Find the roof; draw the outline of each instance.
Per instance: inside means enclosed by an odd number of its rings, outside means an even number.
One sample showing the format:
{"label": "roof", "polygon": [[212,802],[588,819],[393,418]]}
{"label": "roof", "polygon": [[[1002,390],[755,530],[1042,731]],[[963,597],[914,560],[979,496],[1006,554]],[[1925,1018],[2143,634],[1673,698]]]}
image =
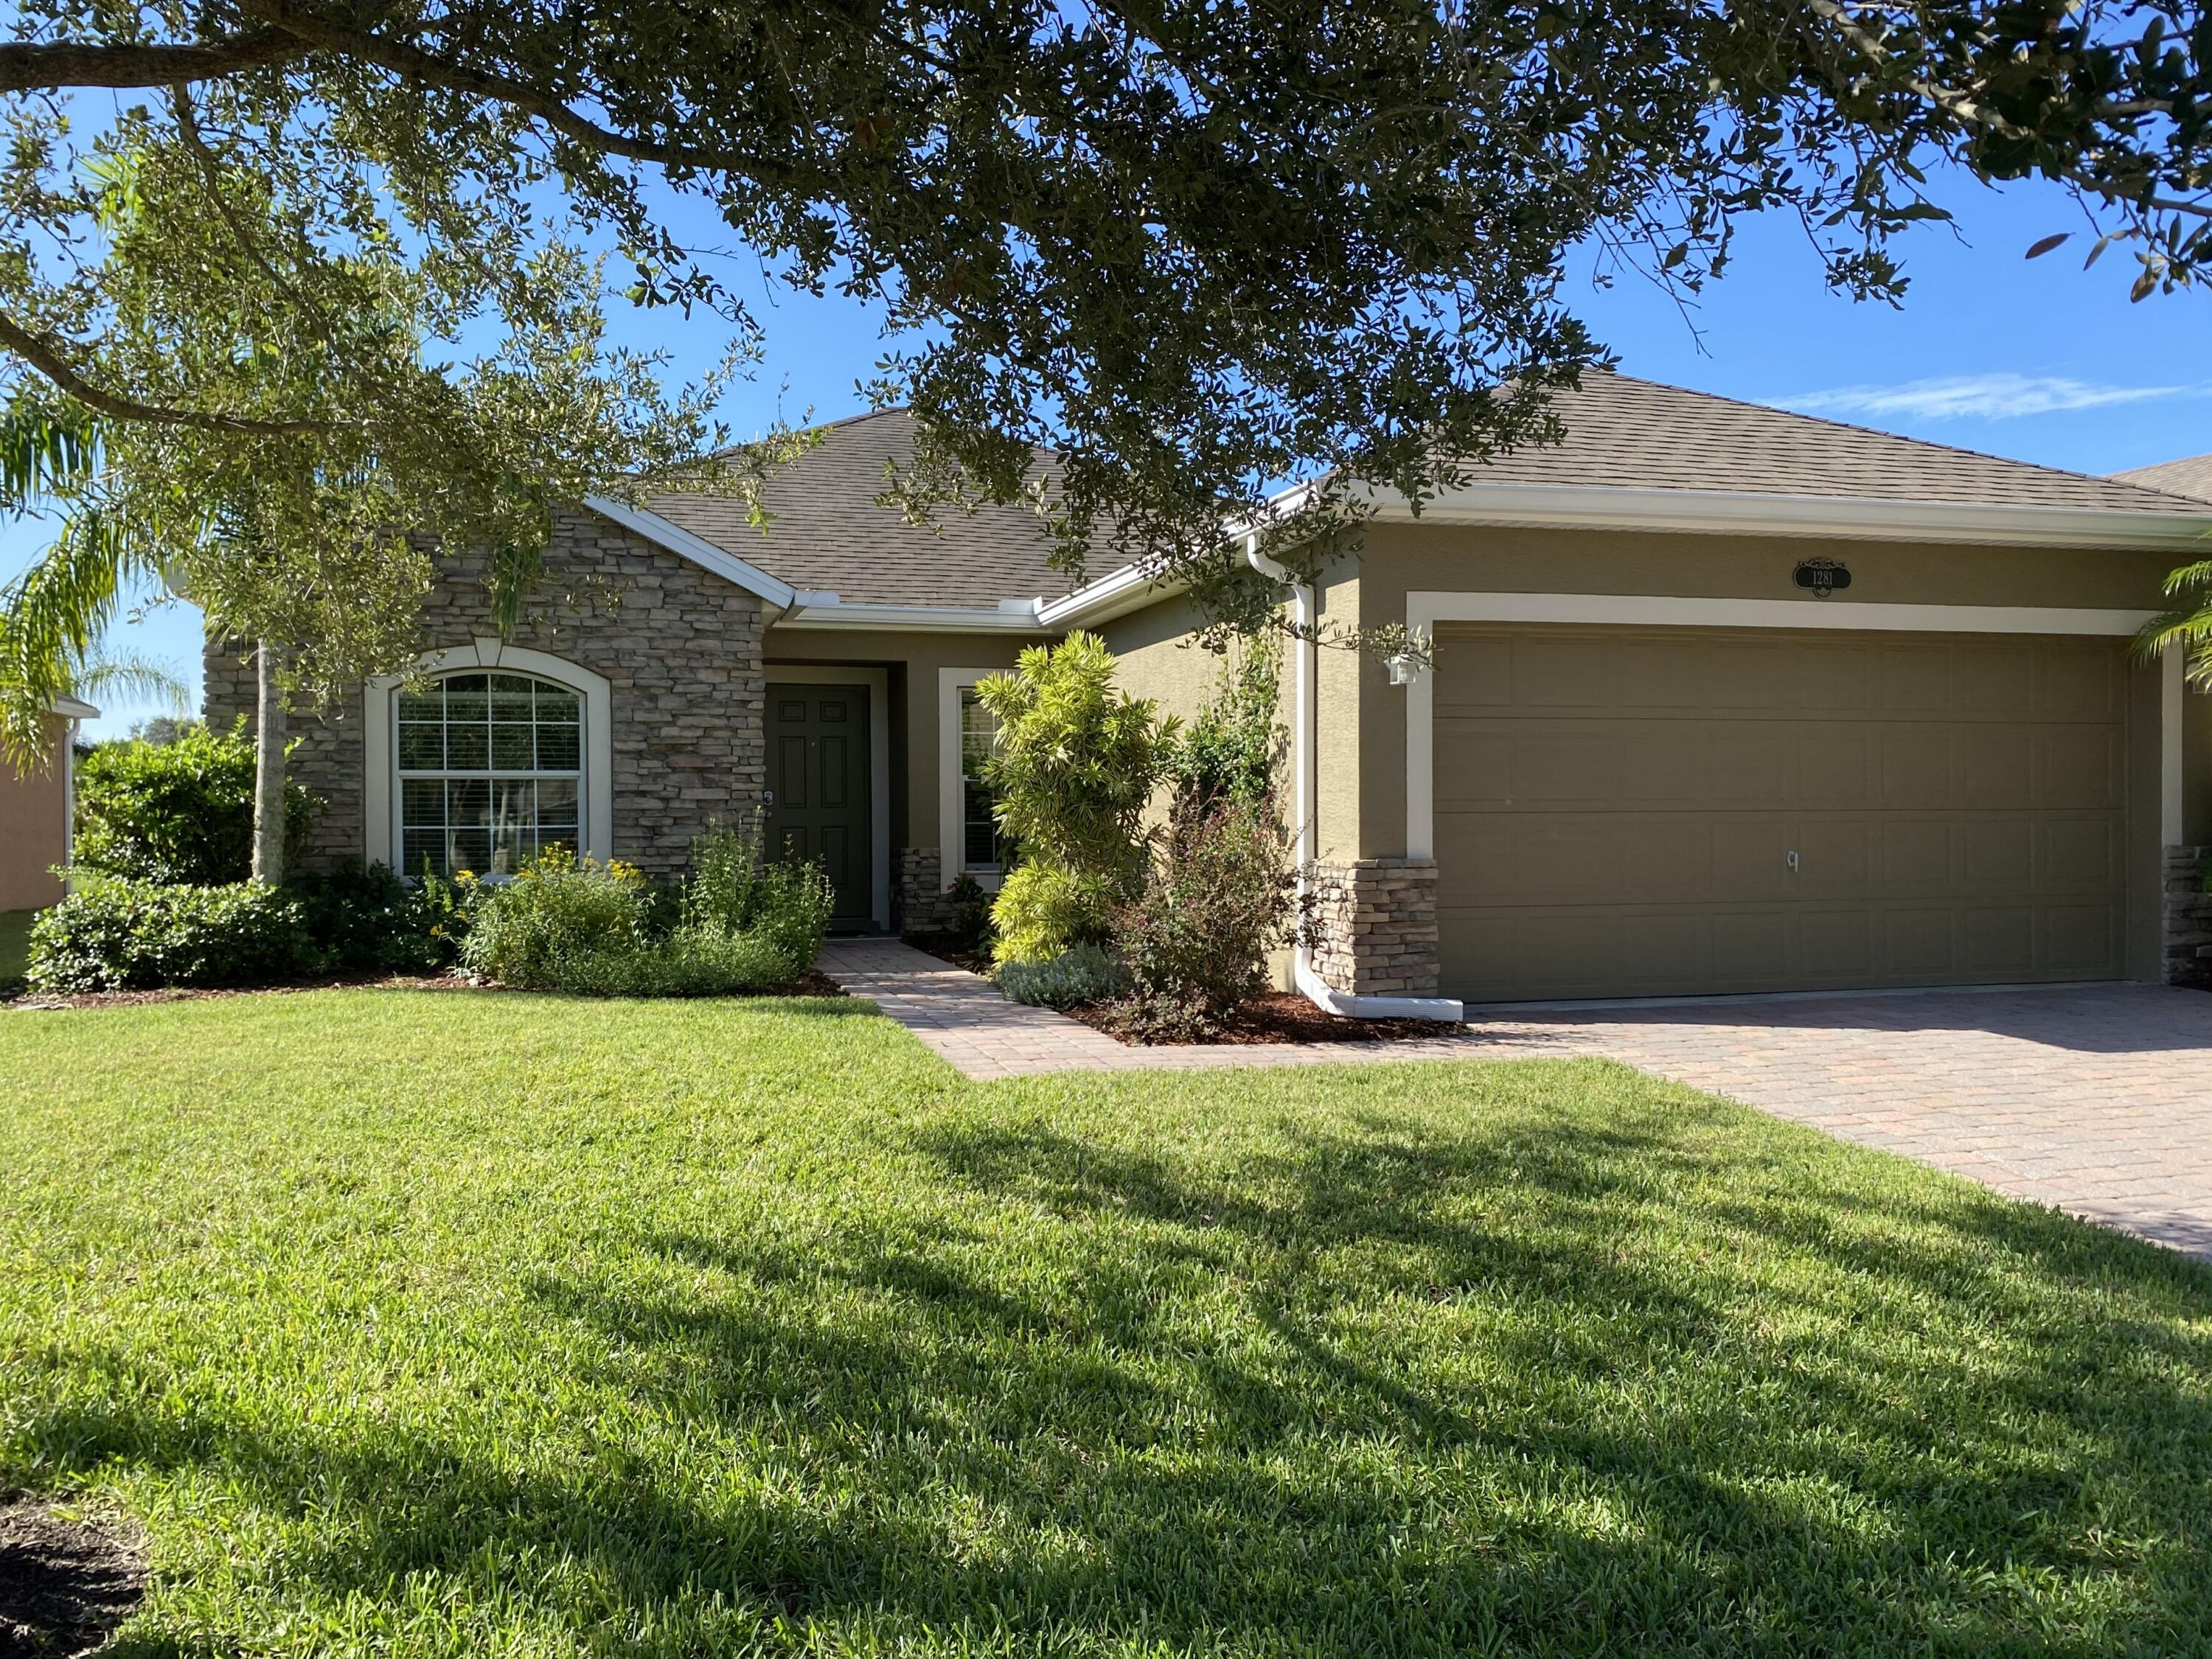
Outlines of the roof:
{"label": "roof", "polygon": [[[1589,371],[1578,388],[1551,394],[1565,438],[1497,456],[1423,509],[1435,521],[2068,546],[2172,546],[2192,540],[2207,527],[2212,456],[2102,479],[1601,371]],[[763,501],[772,520],[765,532],[753,526],[743,500],[694,494],[659,495],[642,510],[592,498],[593,507],[789,610],[787,625],[1037,628],[1146,603],[1158,591],[1132,571],[1110,573],[1039,614],[1027,601],[1067,593],[1067,580],[1048,563],[1052,544],[1037,516],[1022,506],[951,507],[919,526],[880,502],[892,465],[911,456],[915,422],[904,410],[832,422],[812,448],[769,475]],[[1377,495],[1384,514],[1402,517],[1407,503]]]}
{"label": "roof", "polygon": [[2122,471],[2109,476],[2115,480],[2173,495],[2190,497],[2198,501],[2212,501],[2212,453]]}
{"label": "roof", "polygon": [[771,521],[764,533],[751,525],[743,501],[696,494],[657,495],[647,503],[652,512],[801,589],[832,592],[848,604],[992,607],[1002,599],[1055,594],[1066,590],[1067,580],[1048,565],[1051,542],[1035,513],[1018,506],[982,506],[971,512],[949,507],[928,524],[909,524],[897,508],[878,504],[889,482],[887,465],[911,458],[914,422],[903,410],[836,422],[822,429],[820,443],[771,475],[763,495]]}
{"label": "roof", "polygon": [[1552,393],[1551,404],[1566,430],[1559,446],[1528,446],[1481,467],[1474,484],[1596,486],[2124,512],[2201,514],[2202,505],[2131,483],[2074,473],[1601,371],[1585,372],[1578,389]]}

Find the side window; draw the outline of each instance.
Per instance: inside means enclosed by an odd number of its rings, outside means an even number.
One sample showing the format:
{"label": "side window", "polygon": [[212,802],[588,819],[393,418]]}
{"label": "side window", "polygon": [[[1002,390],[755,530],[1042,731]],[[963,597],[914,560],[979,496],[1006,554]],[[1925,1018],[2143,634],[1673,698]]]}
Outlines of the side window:
{"label": "side window", "polygon": [[978,698],[972,685],[960,689],[960,744],[963,823],[962,868],[970,872],[995,874],[1001,864],[999,833],[994,813],[994,798],[983,776],[982,761],[988,754],[998,733],[995,720]]}

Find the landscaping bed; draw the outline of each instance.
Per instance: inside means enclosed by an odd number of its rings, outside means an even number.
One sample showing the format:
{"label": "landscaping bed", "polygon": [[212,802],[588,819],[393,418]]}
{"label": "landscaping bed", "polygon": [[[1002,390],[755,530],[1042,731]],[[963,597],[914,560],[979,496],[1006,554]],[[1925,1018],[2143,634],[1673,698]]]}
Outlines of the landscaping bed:
{"label": "landscaping bed", "polygon": [[[1457,1028],[1438,1022],[1400,1019],[1358,1020],[1332,1014],[1300,994],[1271,991],[1248,1000],[1213,1033],[1203,1037],[1178,1037],[1133,1033],[1112,1004],[1077,1004],[1059,1012],[1133,1046],[1249,1045],[1285,1043],[1372,1043],[1437,1037]],[[905,935],[902,942],[951,964],[987,977],[992,967],[988,953],[969,946],[954,935],[920,933]]]}
{"label": "landscaping bed", "polygon": [[[332,975],[268,985],[194,988],[168,987],[132,991],[26,993],[0,1002],[0,1007],[27,1012],[112,1007],[353,988],[428,991],[510,991],[514,988],[459,972],[438,975]],[[787,984],[732,994],[749,997],[840,998],[848,994],[842,987],[817,969],[810,969]],[[520,992],[526,995],[556,994],[544,992]]]}
{"label": "landscaping bed", "polygon": [[446,1659],[470,1653],[1208,1658],[1226,1655],[2188,1654],[2212,1650],[2212,1271],[2175,1255],[1623,1068],[1593,1061],[1473,1061],[963,1081],[860,1001],[605,1001],[371,989],[184,1001],[10,1025],[0,1071],[0,1490],[142,1532],[151,1577],[113,1651]]}

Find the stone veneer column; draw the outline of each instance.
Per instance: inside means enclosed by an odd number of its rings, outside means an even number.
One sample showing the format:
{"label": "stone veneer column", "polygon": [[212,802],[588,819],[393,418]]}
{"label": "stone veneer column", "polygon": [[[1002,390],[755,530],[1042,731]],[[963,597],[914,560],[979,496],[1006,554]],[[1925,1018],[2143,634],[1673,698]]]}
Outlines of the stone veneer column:
{"label": "stone veneer column", "polygon": [[2212,848],[2173,844],[2164,848],[2162,922],[2162,977],[2166,984],[2202,988],[2212,987],[2212,892],[2207,892],[2207,860],[2212,857]]}
{"label": "stone veneer column", "polygon": [[[746,828],[759,805],[766,775],[762,604],[755,594],[591,513],[573,510],[558,514],[538,581],[510,644],[545,653],[593,671],[611,682],[614,854],[655,875],[676,874],[688,866],[690,841],[712,820]],[[364,698],[356,688],[324,714],[296,714],[291,775],[325,799],[303,864],[325,868],[365,855]],[[483,557],[473,556],[438,563],[437,583],[424,601],[421,642],[426,653],[494,635]],[[222,730],[241,714],[252,726],[254,676],[238,641],[210,641],[206,652],[205,718]]]}
{"label": "stone veneer column", "polygon": [[1331,989],[1353,995],[1431,997],[1439,994],[1440,941],[1437,915],[1437,865],[1430,860],[1375,859],[1313,865],[1310,871],[1315,969]]}
{"label": "stone veneer column", "polygon": [[933,933],[951,932],[956,923],[951,899],[941,884],[942,859],[940,850],[933,848],[906,848],[899,849],[894,900],[893,931],[902,933]]}

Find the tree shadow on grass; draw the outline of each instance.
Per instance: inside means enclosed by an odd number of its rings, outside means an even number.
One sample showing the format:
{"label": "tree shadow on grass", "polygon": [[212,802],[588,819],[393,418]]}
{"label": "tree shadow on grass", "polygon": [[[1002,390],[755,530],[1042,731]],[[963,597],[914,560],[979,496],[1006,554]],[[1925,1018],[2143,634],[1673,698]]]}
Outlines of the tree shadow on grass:
{"label": "tree shadow on grass", "polygon": [[930,1204],[889,1225],[854,1219],[799,1240],[746,1227],[642,1230],[526,1282],[549,1342],[610,1426],[549,1421],[516,1444],[472,1430],[465,1398],[450,1425],[349,1431],[320,1414],[277,1428],[176,1403],[118,1358],[116,1387],[30,1427],[53,1468],[199,1469],[288,1523],[283,1596],[398,1608],[410,1588],[486,1620],[517,1614],[643,1653],[965,1643],[984,1650],[1460,1654],[2188,1651],[2206,1643],[2204,1484],[2212,1477],[2212,1279],[2169,1274],[2139,1247],[2012,1206],[1864,1188],[1753,1157],[1674,1250],[1642,1248],[1715,1158],[1661,1125],[1413,1131],[1382,1112],[1285,1132],[1268,1151],[1224,1162],[999,1118],[934,1118],[900,1132],[939,1179]]}

